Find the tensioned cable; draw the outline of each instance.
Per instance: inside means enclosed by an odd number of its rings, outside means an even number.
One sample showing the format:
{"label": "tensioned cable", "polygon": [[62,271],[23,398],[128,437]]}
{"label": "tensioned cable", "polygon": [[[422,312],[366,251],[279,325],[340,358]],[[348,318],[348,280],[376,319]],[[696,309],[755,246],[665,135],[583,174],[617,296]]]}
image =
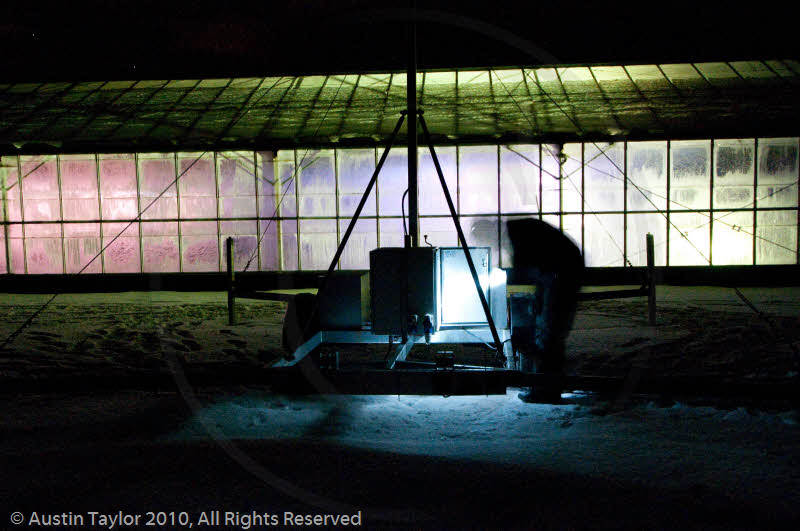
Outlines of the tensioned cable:
{"label": "tensioned cable", "polygon": [[[209,152],[204,151],[190,164],[165,188],[132,220],[93,257],[76,275],[80,274],[84,271],[111,245],[131,226],[135,223],[140,220],[141,216],[171,188],[185,174],[204,156]],[[14,341],[25,328],[30,325],[33,321],[60,293],[57,292],[28,318],[0,344],[0,351]],[[264,92],[250,107],[254,106],[262,99],[278,84],[277,80],[273,85]],[[250,108],[243,110],[243,113],[232,122],[233,126],[246,115]]]}

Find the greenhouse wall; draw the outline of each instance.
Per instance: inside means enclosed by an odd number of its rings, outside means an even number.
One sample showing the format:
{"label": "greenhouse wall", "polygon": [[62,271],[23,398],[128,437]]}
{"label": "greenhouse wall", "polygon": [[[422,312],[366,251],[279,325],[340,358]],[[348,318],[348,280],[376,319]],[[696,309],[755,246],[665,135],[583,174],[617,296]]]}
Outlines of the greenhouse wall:
{"label": "greenhouse wall", "polygon": [[[0,233],[0,272],[16,274],[210,272],[224,270],[224,239],[236,238],[236,269],[254,271],[289,271],[326,269],[375,168],[381,149],[358,149],[92,154],[2,156],[1,163],[3,229]],[[494,265],[509,266],[510,250],[504,222],[513,217],[538,217],[561,229],[582,248],[588,267],[644,266],[646,233],[655,235],[656,266],[798,264],[798,137],[711,140],[521,145],[443,146],[436,149],[469,244],[491,246]],[[341,259],[341,269],[367,269],[371,248],[402,245],[405,225],[401,199],[407,183],[407,150],[398,148],[390,153]],[[456,246],[457,238],[429,151],[419,150],[419,242],[437,246]]]}

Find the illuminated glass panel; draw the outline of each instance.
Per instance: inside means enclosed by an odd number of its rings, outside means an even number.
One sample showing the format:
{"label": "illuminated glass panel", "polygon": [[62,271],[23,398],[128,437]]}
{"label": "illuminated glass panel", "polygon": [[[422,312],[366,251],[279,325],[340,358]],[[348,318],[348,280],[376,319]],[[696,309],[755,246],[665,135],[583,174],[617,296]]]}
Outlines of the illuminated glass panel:
{"label": "illuminated glass panel", "polygon": [[220,221],[220,234],[219,238],[220,246],[220,259],[224,269],[226,262],[226,240],[229,236],[234,238],[234,269],[237,271],[243,271],[247,266],[247,271],[254,271],[258,270],[256,251],[258,235],[257,234],[257,224],[255,220],[248,220],[246,221]]}
{"label": "illuminated glass panel", "polygon": [[25,250],[28,274],[63,273],[63,253],[60,223],[47,224],[30,224],[26,226],[25,235]]}
{"label": "illuminated glass panel", "polygon": [[139,209],[143,212],[142,219],[177,219],[177,199],[175,182],[176,176],[174,162],[174,156],[170,154],[140,154],[139,159],[140,196]]}
{"label": "illuminated glass panel", "polygon": [[[713,205],[715,209],[751,207],[753,203],[754,181],[754,167],[755,145],[754,140],[722,140],[714,142],[714,192]],[[713,260],[716,264],[716,252]],[[713,237],[716,239],[716,232]]]}
{"label": "illuminated glass panel", "polygon": [[[277,177],[277,181],[275,184],[275,195],[278,202],[278,215],[284,217],[292,217],[297,216],[296,183],[294,151],[290,150],[278,151],[275,162]],[[262,217],[271,217],[275,214],[264,209],[261,214]],[[263,174],[266,179],[268,174],[266,172]],[[267,165],[260,162],[263,168]]]}
{"label": "illuminated glass panel", "polygon": [[[339,187],[339,215],[343,217],[351,217],[354,213],[373,174],[376,166],[374,149],[345,149],[337,151],[337,156]],[[376,195],[377,187],[374,186],[363,208],[361,215],[366,216],[374,216],[376,212]]]}
{"label": "illuminated glass panel", "polygon": [[[219,180],[219,213],[221,218],[243,218],[256,216],[255,188],[256,184],[256,172],[252,152],[222,152],[217,154],[217,160]],[[262,209],[261,214],[264,218],[273,214],[275,207],[273,201],[268,204],[261,203],[265,206],[266,214]],[[274,198],[274,192],[270,185],[268,198]],[[272,162],[270,158],[269,166],[271,179],[272,173]]]}
{"label": "illuminated glass panel", "polygon": [[64,220],[97,220],[100,213],[98,201],[97,170],[95,159],[93,155],[61,155],[60,162],[62,205]]}
{"label": "illuminated glass panel", "polygon": [[542,194],[542,208],[543,212],[559,212],[561,203],[560,194],[561,178],[563,174],[561,167],[561,149],[558,145],[548,144],[542,144],[542,172],[541,176]]}
{"label": "illuminated glass panel", "polygon": [[669,227],[669,265],[708,265],[710,228],[709,215],[698,213],[673,213],[670,218],[672,226]]}
{"label": "illuminated glass panel", "polygon": [[19,200],[20,189],[17,177],[18,175],[17,156],[2,156],[0,159],[0,183],[3,187],[5,191],[4,220],[10,222],[21,221],[20,198]]}
{"label": "illuminated glass panel", "polygon": [[79,273],[82,269],[84,273],[101,273],[102,262],[99,254],[101,249],[100,244],[100,223],[65,223],[63,227],[64,233],[64,244],[67,273]]}
{"label": "illuminated glass panel", "polygon": [[[379,221],[379,247],[403,247],[404,243],[404,236],[402,220],[398,218],[381,218]],[[424,243],[423,237],[421,232],[420,237],[420,244]]]}
{"label": "illuminated glass panel", "polygon": [[22,225],[17,224],[8,226],[8,245],[10,273],[21,274],[25,273],[25,265],[23,237],[23,232]]}
{"label": "illuminated glass panel", "polygon": [[798,138],[788,139],[759,139],[757,207],[798,207],[798,191],[797,187],[798,177]]}
{"label": "illuminated glass panel", "polygon": [[180,272],[180,261],[178,243],[178,222],[157,222],[142,222],[141,226],[142,236],[142,248],[143,272]]}
{"label": "illuminated glass panel", "polygon": [[[377,223],[375,219],[365,218],[360,218],[357,222],[344,249],[343,253],[340,259],[340,269],[369,269],[369,252],[373,249],[377,248]],[[341,238],[343,236],[351,220],[339,220]],[[332,252],[325,267],[327,268],[334,253]]]}
{"label": "illuminated glass panel", "polygon": [[335,158],[333,150],[309,150],[303,153],[303,160],[298,163],[302,166],[299,172],[299,189],[300,217],[336,216],[336,189]]}
{"label": "illuminated glass panel", "polygon": [[61,219],[57,169],[55,156],[21,156],[23,205],[25,221],[57,221]]}
{"label": "illuminated glass panel", "polygon": [[466,238],[467,244],[471,247],[491,247],[491,263],[494,268],[499,262],[499,248],[498,217],[490,216],[492,217],[461,217],[460,222]]}
{"label": "illuminated glass panel", "polygon": [[178,181],[178,192],[180,203],[180,219],[217,218],[216,203],[216,180],[213,154],[183,153],[178,155],[178,170],[180,177]]}
{"label": "illuminated glass panel", "polygon": [[585,184],[584,195],[587,204],[585,208],[588,211],[600,212],[607,211],[622,211],[624,207],[624,185],[625,151],[623,143],[608,144],[604,143],[588,143],[585,147],[585,159],[584,180]]}
{"label": "illuminated glass panel", "polygon": [[[562,215],[563,225],[563,233],[571,239],[582,252],[584,252],[582,245],[581,222],[581,215],[578,214]],[[556,227],[558,226],[556,221]]]}
{"label": "illuminated glass panel", "polygon": [[501,213],[538,213],[540,204],[539,189],[539,145],[512,145],[501,147],[500,158],[500,177]]}
{"label": "illuminated glass panel", "polygon": [[592,215],[586,214],[584,222],[585,226],[584,259],[587,267],[618,267],[624,265],[623,247],[624,243],[624,219],[622,214],[602,214]]}
{"label": "illuminated glass panel", "polygon": [[7,260],[6,243],[5,230],[0,231],[0,273],[4,274],[10,272],[8,271]]}
{"label": "illuminated glass panel", "polygon": [[219,240],[217,236],[217,221],[183,221],[180,223],[181,235],[182,269],[185,272],[220,271],[220,266]]}
{"label": "illuminated glass panel", "polygon": [[[580,212],[582,207],[583,200],[582,193],[582,161],[581,144],[566,144],[563,148],[563,153],[566,157],[562,166],[562,199],[561,210],[564,212]],[[592,205],[584,207],[588,210],[595,207]]]}
{"label": "illuminated glass panel", "polygon": [[261,240],[259,246],[261,270],[270,271],[280,270],[280,258],[278,236],[278,222],[273,219],[269,220],[259,220],[259,237]]}
{"label": "illuminated glass panel", "polygon": [[657,213],[650,214],[628,214],[627,223],[627,257],[632,266],[647,266],[646,241],[646,234],[653,234],[655,266],[666,266],[666,244],[667,224],[665,215]]}
{"label": "illuminated glass panel", "polygon": [[[278,216],[278,203],[280,200],[278,196],[278,187],[275,175],[279,168],[275,157],[275,153],[271,151],[261,151],[256,153],[256,167],[258,202],[258,212],[260,218],[269,218]],[[229,179],[229,169],[225,178],[220,172],[221,184],[224,179]],[[221,204],[220,211],[233,211],[233,208],[224,208]]]}
{"label": "illuminated glass panel", "polygon": [[[419,205],[420,215],[449,215],[450,213],[445,197],[430,151],[427,147],[421,147],[419,154],[419,166],[418,170],[419,176]],[[454,205],[457,205],[457,191],[458,173],[456,165],[457,151],[455,147],[435,147],[436,151],[445,180]]]}
{"label": "illuminated glass panel", "polygon": [[451,218],[447,217],[427,218],[423,217],[419,219],[420,229],[420,245],[425,245],[425,235],[427,235],[427,242],[436,247],[453,247],[458,245],[458,238],[456,229]]}
{"label": "illuminated glass panel", "polygon": [[797,264],[797,229],[798,219],[796,210],[790,211],[775,211],[757,212],[756,265],[768,264]]}
{"label": "illuminated glass panel", "polygon": [[712,240],[712,261],[714,265],[751,265],[753,261],[753,216],[752,212],[714,212],[714,218]]}
{"label": "illuminated glass panel", "polygon": [[119,155],[99,155],[100,175],[100,191],[103,220],[132,220],[138,215],[137,196],[137,180],[135,158],[133,154],[121,154]]}
{"label": "illuminated glass panel", "polygon": [[[387,157],[378,179],[378,190],[379,212],[381,216],[401,216],[401,200],[408,183],[407,153],[399,149],[390,151]],[[406,215],[408,215],[408,198],[404,201]]]}
{"label": "illuminated glass panel", "polygon": [[641,211],[666,210],[667,182],[667,142],[629,142],[627,149],[627,171],[628,175],[627,204],[628,211]]}
{"label": "illuminated glass panel", "polygon": [[677,210],[696,209],[701,210],[710,208],[710,141],[677,141],[671,143],[670,209]]}
{"label": "illuminated glass panel", "polygon": [[336,220],[315,220],[301,219],[299,223],[300,245],[300,264],[302,270],[327,270],[334,255],[337,247]]}
{"label": "illuminated glass panel", "polygon": [[281,243],[281,250],[282,270],[299,270],[298,257],[297,221],[292,220],[280,221]]}
{"label": "illuminated glass panel", "polygon": [[128,223],[103,223],[104,268],[106,273],[137,273],[141,271],[140,258],[139,225],[135,222],[125,229]]}
{"label": "illuminated glass panel", "polygon": [[459,214],[467,214],[498,213],[498,155],[496,146],[466,146],[459,149],[459,189],[460,199]]}

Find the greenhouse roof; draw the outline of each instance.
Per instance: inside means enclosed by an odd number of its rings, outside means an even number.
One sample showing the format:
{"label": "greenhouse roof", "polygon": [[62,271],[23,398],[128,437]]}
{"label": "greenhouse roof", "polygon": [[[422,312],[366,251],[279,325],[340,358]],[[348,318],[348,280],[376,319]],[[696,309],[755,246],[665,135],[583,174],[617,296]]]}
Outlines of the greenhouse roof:
{"label": "greenhouse roof", "polygon": [[[309,145],[370,145],[387,141],[406,103],[406,73],[364,73],[254,78],[26,83],[0,84],[0,150],[7,153],[21,152],[139,151],[254,148],[262,149]],[[418,101],[436,143],[576,141],[583,139],[635,139],[737,137],[796,135],[800,116],[800,62],[793,59],[728,62],[639,65],[597,65],[420,72],[417,77]]]}

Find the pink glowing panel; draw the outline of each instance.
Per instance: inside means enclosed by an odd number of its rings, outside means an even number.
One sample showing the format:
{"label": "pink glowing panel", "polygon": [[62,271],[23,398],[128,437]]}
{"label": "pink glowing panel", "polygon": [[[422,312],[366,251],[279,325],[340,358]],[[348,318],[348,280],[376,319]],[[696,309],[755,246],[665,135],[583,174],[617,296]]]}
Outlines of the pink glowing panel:
{"label": "pink glowing panel", "polygon": [[221,218],[242,217],[256,217],[255,191],[256,173],[252,152],[221,152],[216,155],[219,175],[219,210]]}
{"label": "pink glowing panel", "polygon": [[142,234],[142,248],[143,272],[180,272],[180,263],[178,245],[178,222],[143,222],[141,226]]}
{"label": "pink glowing panel", "polygon": [[139,156],[140,198],[140,210],[144,211],[141,219],[177,219],[176,187],[174,183],[176,177],[173,154],[144,154]]}
{"label": "pink glowing panel", "polygon": [[101,257],[99,255],[101,249],[100,244],[100,223],[65,223],[63,227],[64,233],[64,244],[67,273],[102,273]]}
{"label": "pink glowing panel", "polygon": [[104,268],[106,273],[137,273],[141,271],[140,258],[139,223],[130,224],[126,223],[103,223]]}
{"label": "pink glowing panel", "polygon": [[292,217],[297,216],[297,203],[295,195],[296,185],[294,150],[284,150],[278,152],[273,163],[275,177],[271,179],[274,183],[272,189],[273,198],[269,200],[270,190],[270,176],[266,169],[267,163],[266,157],[262,158],[259,152],[259,164],[263,171],[259,178],[259,194],[260,200],[266,202],[273,201],[275,206],[271,208],[266,204],[262,204],[259,208],[261,217],[273,217],[278,215],[284,217]]}
{"label": "pink glowing panel", "polygon": [[[278,202],[276,198],[277,191],[275,174],[278,169],[278,163],[274,152],[269,151],[256,152],[257,170],[258,210],[259,216],[263,218],[277,216]],[[285,157],[284,152],[280,155]]]}
{"label": "pink glowing panel", "polygon": [[97,170],[94,155],[63,155],[60,157],[61,191],[64,220],[98,220],[100,213],[98,201]]}
{"label": "pink glowing panel", "polygon": [[300,265],[302,270],[327,270],[334,255],[337,247],[336,220],[301,220],[299,222],[300,244]]}
{"label": "pink glowing panel", "polygon": [[220,222],[220,253],[221,261],[224,269],[227,262],[225,254],[226,250],[226,240],[229,236],[234,238],[234,266],[236,271],[243,271],[246,267],[248,271],[256,271],[258,267],[256,249],[258,237],[256,220],[250,221],[226,221]]}
{"label": "pink glowing panel", "polygon": [[131,220],[138,216],[136,168],[134,155],[99,155],[100,175],[100,185],[103,220]]}
{"label": "pink glowing panel", "polygon": [[38,156],[34,157],[22,156],[21,160],[23,180],[23,205],[25,221],[56,221],[60,219],[60,207],[56,161],[56,156]]}
{"label": "pink glowing panel", "polygon": [[281,259],[283,271],[291,271],[299,269],[298,258],[297,222],[292,220],[280,222],[281,238]]}
{"label": "pink glowing panel", "polygon": [[21,216],[19,195],[20,189],[17,178],[18,174],[17,161],[17,156],[4,156],[0,158],[0,184],[6,189],[6,198],[5,211],[6,221],[21,221]]}
{"label": "pink glowing panel", "polygon": [[28,274],[54,274],[63,273],[63,253],[61,233],[61,228],[59,224],[35,224],[26,226],[25,233],[25,253]]}
{"label": "pink glowing panel", "polygon": [[178,160],[180,177],[178,181],[178,186],[180,201],[180,219],[207,218],[216,218],[216,181],[213,154],[180,154]]}
{"label": "pink glowing panel", "polygon": [[[419,207],[421,215],[450,214],[439,178],[429,149],[420,149],[419,164]],[[457,183],[458,177],[456,167],[457,156],[455,147],[440,147],[435,149],[453,202],[457,205]]]}
{"label": "pink glowing panel", "polygon": [[[339,263],[341,269],[369,269],[369,252],[377,247],[377,220],[373,218],[360,218],[357,222],[345,248]],[[340,233],[343,237],[346,230],[350,222],[349,220],[340,220]],[[328,261],[329,262],[333,255],[332,253]]]}
{"label": "pink glowing panel", "polygon": [[540,163],[538,145],[511,145],[501,147],[500,172],[501,207],[502,213],[538,213],[541,200],[539,194]]}
{"label": "pink glowing panel", "polygon": [[9,269],[7,261],[6,242],[5,233],[4,231],[0,233],[0,273],[4,274],[9,272]]}
{"label": "pink glowing panel", "polygon": [[[372,176],[376,165],[375,158],[375,149],[345,149],[337,151],[338,161],[340,216],[349,216],[353,215]],[[376,187],[374,187],[360,215],[368,216],[376,214]]]}
{"label": "pink glowing panel", "polygon": [[278,222],[274,220],[260,220],[259,225],[259,234],[261,238],[260,247],[260,270],[276,271],[280,269],[280,257],[278,239]]}
{"label": "pink glowing panel", "polygon": [[18,274],[25,274],[25,269],[24,250],[22,234],[22,224],[8,225],[8,249],[9,257],[8,261],[10,268],[9,273]]}
{"label": "pink glowing panel", "polygon": [[498,155],[496,146],[467,146],[460,148],[459,167],[460,213],[467,214],[498,213]]}
{"label": "pink glowing panel", "polygon": [[219,241],[217,234],[217,222],[200,221],[202,222],[181,222],[181,237],[182,269],[187,272],[208,271],[219,271],[220,264]]}

